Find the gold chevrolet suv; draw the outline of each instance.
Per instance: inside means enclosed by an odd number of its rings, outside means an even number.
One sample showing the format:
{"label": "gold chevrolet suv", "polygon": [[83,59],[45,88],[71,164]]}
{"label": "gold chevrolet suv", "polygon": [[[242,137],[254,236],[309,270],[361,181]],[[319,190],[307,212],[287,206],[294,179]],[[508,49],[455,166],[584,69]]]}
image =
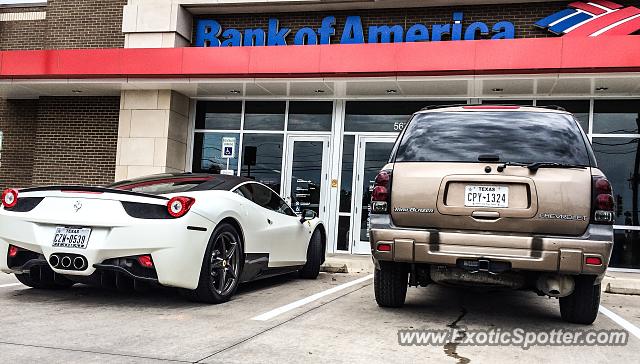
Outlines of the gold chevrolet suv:
{"label": "gold chevrolet suv", "polygon": [[559,298],[561,318],[571,323],[591,324],[597,316],[600,299],[600,284],[610,259],[613,241],[614,200],[610,183],[598,168],[588,139],[574,117],[564,109],[514,106],[467,105],[425,109],[414,114],[396,142],[388,163],[377,175],[372,193],[369,234],[372,253],[376,268],[374,281],[376,302],[382,307],[401,307],[404,303],[408,286],[425,286],[430,283],[533,290],[540,295]]}

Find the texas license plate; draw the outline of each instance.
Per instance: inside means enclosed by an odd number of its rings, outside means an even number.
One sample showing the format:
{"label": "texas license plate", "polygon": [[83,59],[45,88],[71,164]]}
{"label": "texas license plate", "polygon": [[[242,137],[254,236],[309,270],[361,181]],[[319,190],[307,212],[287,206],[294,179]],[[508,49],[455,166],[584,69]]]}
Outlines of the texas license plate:
{"label": "texas license plate", "polygon": [[465,207],[480,207],[503,208],[507,208],[509,199],[509,191],[508,187],[498,186],[487,186],[467,185],[465,188]]}
{"label": "texas license plate", "polygon": [[78,228],[56,227],[55,236],[54,234],[52,246],[55,247],[69,248],[86,249],[89,239],[91,232],[91,228]]}

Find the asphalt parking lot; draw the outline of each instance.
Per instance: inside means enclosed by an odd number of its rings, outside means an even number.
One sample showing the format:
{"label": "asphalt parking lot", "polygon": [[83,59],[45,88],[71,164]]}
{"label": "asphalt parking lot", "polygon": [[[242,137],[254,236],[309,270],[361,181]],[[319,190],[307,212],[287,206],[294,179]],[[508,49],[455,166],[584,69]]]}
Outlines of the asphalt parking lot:
{"label": "asphalt parking lot", "polygon": [[[458,346],[452,345],[402,346],[398,344],[398,329],[446,329],[450,327],[463,327],[468,330],[494,328],[505,330],[519,328],[527,330],[586,329],[561,322],[556,301],[526,292],[481,293],[470,290],[436,286],[409,289],[406,306],[402,309],[381,309],[375,304],[372,282],[365,274],[323,274],[315,281],[301,280],[291,276],[278,277],[243,285],[231,303],[214,306],[186,302],[175,290],[165,289],[125,293],[78,285],[64,291],[39,291],[22,286],[10,275],[0,275],[0,354],[1,362],[83,363],[100,362],[136,363],[143,362],[239,363],[254,362],[419,362],[432,361],[445,363],[504,362],[629,362],[637,360],[640,338],[630,335],[626,346],[557,347],[537,346],[525,350],[518,346]],[[601,304],[633,325],[640,326],[640,296],[604,294]],[[620,325],[601,313],[591,329],[620,329]]]}

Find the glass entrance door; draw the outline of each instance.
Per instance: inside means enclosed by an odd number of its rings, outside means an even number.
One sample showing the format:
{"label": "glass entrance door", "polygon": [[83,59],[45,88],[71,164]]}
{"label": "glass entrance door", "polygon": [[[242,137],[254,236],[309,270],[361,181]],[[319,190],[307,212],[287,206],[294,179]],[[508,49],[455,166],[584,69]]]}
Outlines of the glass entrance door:
{"label": "glass entrance door", "polygon": [[355,191],[353,222],[352,226],[354,227],[351,236],[353,240],[352,254],[371,254],[368,234],[371,193],[373,189],[375,178],[379,171],[387,164],[396,138],[394,137],[371,137],[361,136],[358,138],[357,167],[357,171]]}
{"label": "glass entrance door", "polygon": [[330,136],[289,136],[287,142],[287,155],[284,196],[296,213],[300,213],[305,209],[314,210],[321,219],[326,213],[328,174],[328,161]]}

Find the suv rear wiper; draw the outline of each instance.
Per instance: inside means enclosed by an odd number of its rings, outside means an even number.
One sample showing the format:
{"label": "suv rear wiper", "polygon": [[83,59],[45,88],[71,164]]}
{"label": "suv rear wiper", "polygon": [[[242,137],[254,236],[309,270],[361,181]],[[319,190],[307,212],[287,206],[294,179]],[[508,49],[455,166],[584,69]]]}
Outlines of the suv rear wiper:
{"label": "suv rear wiper", "polygon": [[583,169],[587,167],[579,165],[560,163],[554,162],[535,162],[531,163],[509,162],[505,162],[497,167],[497,171],[502,172],[508,166],[517,166],[524,167],[528,168],[531,172],[535,173],[538,169],[543,168],[579,168]]}

